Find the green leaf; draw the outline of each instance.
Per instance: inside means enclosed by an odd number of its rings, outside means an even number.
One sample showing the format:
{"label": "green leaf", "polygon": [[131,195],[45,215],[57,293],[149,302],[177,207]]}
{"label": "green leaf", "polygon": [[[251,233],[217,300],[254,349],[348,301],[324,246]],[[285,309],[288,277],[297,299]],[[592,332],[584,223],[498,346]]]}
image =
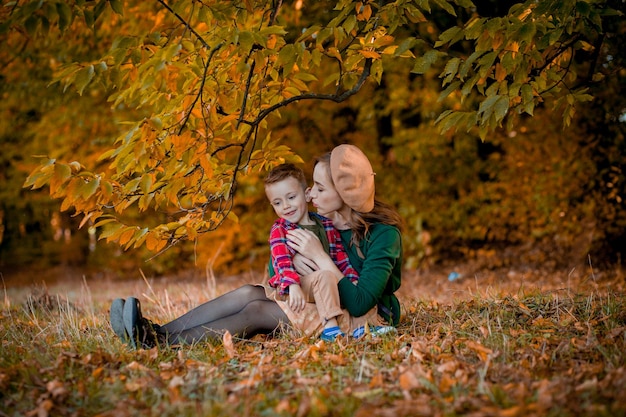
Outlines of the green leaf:
{"label": "green leaf", "polygon": [[94,194],[98,188],[100,183],[100,179],[96,177],[92,179],[92,180],[85,183],[80,187],[79,193],[81,197],[85,200],[86,200]]}
{"label": "green leaf", "polygon": [[95,73],[94,66],[92,65],[88,65],[77,72],[74,78],[74,84],[76,87],[79,94],[82,95],[84,90],[93,78]]}
{"label": "green leaf", "polygon": [[27,18],[24,24],[24,26],[27,32],[31,37],[35,35],[40,22],[40,20],[38,17],[33,15]]}
{"label": "green leaf", "polygon": [[59,28],[62,32],[69,27],[73,19],[72,11],[68,5],[64,2],[58,2],[56,6],[59,17]]}
{"label": "green leaf", "polygon": [[509,100],[507,96],[499,96],[499,97],[495,104],[494,105],[494,112],[496,119],[496,121],[500,121],[503,120],[507,113],[509,108]]}
{"label": "green leaf", "polygon": [[521,91],[522,103],[525,104],[533,102],[533,91],[532,87],[528,84],[524,84],[523,86],[522,84]]}
{"label": "green leaf", "polygon": [[463,97],[467,97],[471,92],[477,82],[480,78],[479,74],[474,74],[473,76],[464,83],[462,88],[461,93]]}
{"label": "green leaf", "polygon": [[452,58],[447,62],[443,72],[440,74],[440,78],[445,77],[442,83],[443,87],[449,83],[454,79],[457,74],[458,69],[461,61],[460,58]]}
{"label": "green leaf", "polygon": [[430,50],[420,57],[415,60],[415,63],[411,72],[418,74],[423,74],[429,70],[432,65],[437,59],[439,55],[439,52],[435,50]]}
{"label": "green leaf", "polygon": [[320,26],[319,25],[315,25],[308,28],[301,34],[297,40],[297,42],[301,42],[312,36],[312,35],[320,30]]}
{"label": "green leaf", "polygon": [[482,101],[479,107],[478,114],[480,116],[485,120],[489,118],[494,111],[494,107],[500,96],[496,95],[488,97],[483,101]]}
{"label": "green leaf", "polygon": [[120,0],[110,0],[110,4],[114,12],[121,16],[123,16],[123,2]]}
{"label": "green leaf", "polygon": [[461,83],[460,81],[456,81],[452,83],[451,83],[439,96],[437,101],[439,102],[446,98],[450,94],[458,89]]}
{"label": "green leaf", "polygon": [[520,40],[526,42],[527,44],[531,44],[537,30],[536,24],[531,21],[522,25],[522,26],[518,32],[517,35]]}
{"label": "green leaf", "polygon": [[454,16],[456,16],[456,12],[452,6],[448,1],[444,0],[431,0],[432,2],[450,14]]}
{"label": "green leaf", "polygon": [[394,53],[395,56],[399,56],[403,54],[405,52],[412,49],[417,43],[418,42],[415,37],[411,37],[404,39],[398,46]]}
{"label": "green leaf", "polygon": [[435,44],[435,49],[447,43],[452,44],[462,38],[457,36],[461,33],[462,35],[462,28],[455,26],[445,31],[439,36],[439,40]]}

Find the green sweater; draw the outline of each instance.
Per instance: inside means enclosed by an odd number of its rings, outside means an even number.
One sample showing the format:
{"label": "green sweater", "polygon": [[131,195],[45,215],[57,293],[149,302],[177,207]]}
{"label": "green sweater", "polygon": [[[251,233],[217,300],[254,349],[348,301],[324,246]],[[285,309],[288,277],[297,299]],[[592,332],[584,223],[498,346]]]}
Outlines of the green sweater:
{"label": "green sweater", "polygon": [[364,258],[359,256],[357,248],[349,244],[352,234],[351,230],[340,231],[341,237],[352,265],[359,273],[358,285],[354,285],[348,278],[341,279],[338,284],[340,297],[342,304],[352,315],[357,317],[366,314],[373,306],[378,306],[378,313],[390,323],[397,325],[400,318],[400,304],[394,293],[400,286],[401,282],[402,258],[402,244],[400,231],[395,227],[383,224],[374,224],[370,228],[368,233],[359,246]]}

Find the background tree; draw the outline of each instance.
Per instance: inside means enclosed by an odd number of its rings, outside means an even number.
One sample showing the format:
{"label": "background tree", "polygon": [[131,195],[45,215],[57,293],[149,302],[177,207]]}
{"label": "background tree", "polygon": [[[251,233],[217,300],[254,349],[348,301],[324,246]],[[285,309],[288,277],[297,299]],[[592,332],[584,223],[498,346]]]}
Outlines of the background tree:
{"label": "background tree", "polygon": [[[12,48],[3,48],[4,76],[21,79],[23,69],[34,62],[42,74],[25,89],[15,82],[6,91],[26,115],[35,106],[18,100],[18,91],[32,91],[38,82],[51,83],[46,92],[60,102],[30,124],[29,129],[43,127],[28,143],[47,139],[75,147],[32,146],[47,156],[25,183],[30,188],[48,187],[51,195],[62,200],[61,209],[78,215],[81,225],[100,230],[99,236],[126,249],[144,247],[158,253],[170,247],[192,260],[200,252],[219,253],[215,240],[229,238],[240,250],[222,252],[221,261],[248,265],[253,262],[266,230],[234,236],[237,227],[258,228],[260,213],[248,210],[259,203],[258,176],[280,162],[305,160],[337,143],[353,142],[367,149],[380,173],[381,193],[400,207],[409,226],[407,241],[409,265],[418,265],[433,247],[440,258],[446,256],[441,247],[469,254],[470,248],[492,243],[520,244],[547,238],[570,242],[589,223],[594,234],[586,248],[601,234],[618,236],[624,187],[622,164],[612,151],[623,150],[623,107],[613,107],[612,122],[600,150],[579,140],[565,141],[554,115],[571,126],[577,103],[588,101],[609,82],[623,89],[624,68],[618,42],[624,31],[619,1],[577,1],[511,2],[506,12],[498,2],[438,1],[354,2],[201,2],[188,0],[176,2],[6,2],[0,32]],[[605,185],[595,192],[607,199],[595,207],[586,184],[597,171]],[[239,226],[219,228],[226,220],[240,218]],[[581,173],[570,187],[561,186],[573,173]],[[588,134],[583,126],[572,130],[582,137]],[[197,243],[192,247],[178,244],[187,240]]]}

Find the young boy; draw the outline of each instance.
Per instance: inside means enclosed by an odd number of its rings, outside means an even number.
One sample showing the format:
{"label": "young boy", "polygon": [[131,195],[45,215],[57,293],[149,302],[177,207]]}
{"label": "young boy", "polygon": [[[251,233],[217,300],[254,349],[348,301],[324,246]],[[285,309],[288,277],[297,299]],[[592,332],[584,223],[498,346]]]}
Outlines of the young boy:
{"label": "young boy", "polygon": [[[324,286],[329,284],[330,280],[313,283],[309,282],[310,276],[300,276],[296,271],[293,264],[294,250],[287,245],[286,231],[298,228],[309,229],[318,237],[340,271],[354,283],[358,282],[358,274],[351,265],[338,233],[329,219],[308,211],[306,178],[303,171],[292,164],[287,163],[277,167],[270,172],[265,181],[265,189],[266,195],[279,219],[272,226],[269,239],[272,265],[275,274],[269,280],[269,285],[277,290],[279,298],[286,299],[289,306],[296,314],[302,312],[307,302],[314,301],[322,321],[323,328],[321,338],[327,341],[334,341],[338,336],[342,336],[336,317],[341,314],[338,295],[334,296],[333,291],[324,291]],[[353,319],[353,323],[357,324],[353,333],[354,338],[362,335],[363,327],[358,325],[358,319]],[[336,281],[329,285],[336,285]]]}

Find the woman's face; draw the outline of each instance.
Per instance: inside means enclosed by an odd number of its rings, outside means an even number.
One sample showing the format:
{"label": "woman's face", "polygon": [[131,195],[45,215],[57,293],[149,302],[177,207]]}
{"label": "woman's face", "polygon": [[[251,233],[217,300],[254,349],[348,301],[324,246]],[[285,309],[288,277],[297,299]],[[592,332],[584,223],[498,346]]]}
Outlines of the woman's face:
{"label": "woman's face", "polygon": [[343,201],[336,190],[331,179],[329,165],[326,163],[319,163],[314,167],[313,178],[314,184],[310,192],[310,196],[312,203],[316,208],[318,213],[323,216],[327,216],[331,213],[340,210],[344,205]]}

